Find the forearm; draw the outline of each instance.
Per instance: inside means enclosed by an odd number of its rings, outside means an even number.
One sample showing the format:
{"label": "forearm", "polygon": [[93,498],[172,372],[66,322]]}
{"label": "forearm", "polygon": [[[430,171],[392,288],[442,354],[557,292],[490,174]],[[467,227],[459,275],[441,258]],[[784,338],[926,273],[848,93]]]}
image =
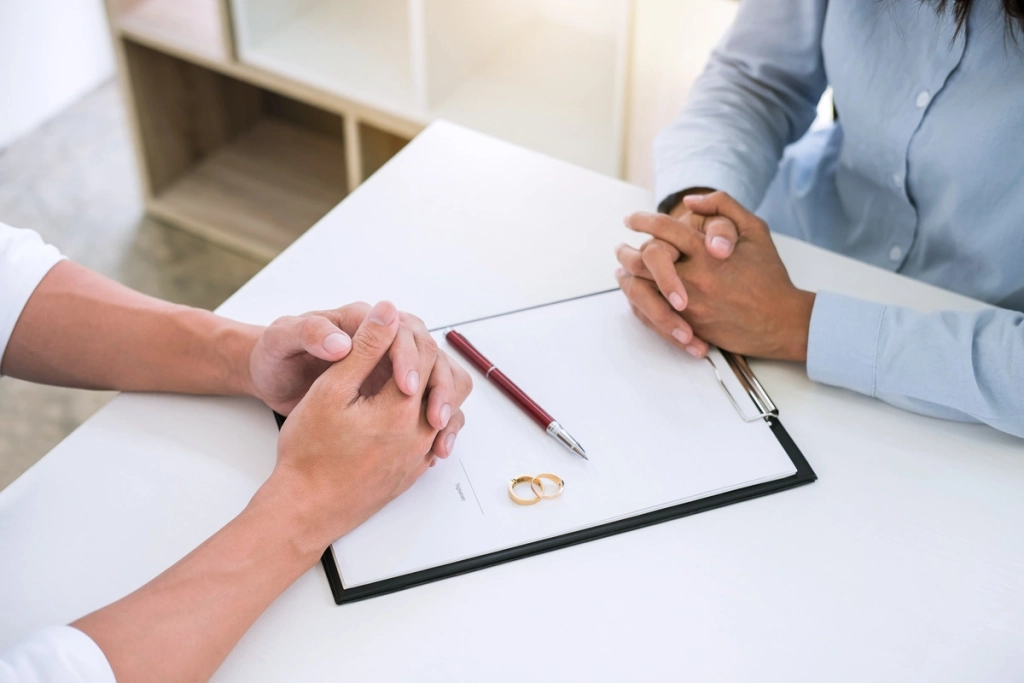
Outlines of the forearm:
{"label": "forearm", "polygon": [[819,293],[811,319],[808,353],[808,373],[812,379],[874,396],[901,408],[946,419],[981,421],[1005,432],[1024,437],[1024,313],[995,308],[974,312],[944,312],[923,313],[901,307],[890,307],[826,293]]}
{"label": "forearm", "polygon": [[302,509],[305,500],[271,478],[240,515],[189,555],[148,584],[123,599],[78,620],[72,625],[90,636],[104,652],[119,682],[207,681],[249,627],[270,604],[303,573],[315,565],[329,541],[311,521],[313,517]]}
{"label": "forearm", "polygon": [[713,53],[706,68],[691,90],[686,106],[676,120],[660,133],[655,143],[656,198],[662,211],[669,210],[661,205],[666,198],[686,187],[706,185],[725,191],[751,210],[755,210],[775,172],[784,147],[797,139],[807,130],[816,115],[816,105],[827,84],[820,44],[826,4],[823,0],[753,0],[741,4],[734,24]]}
{"label": "forearm", "polygon": [[138,293],[72,262],[63,262],[54,267],[35,290],[16,325],[0,368],[2,374],[40,383],[95,389],[241,395],[250,393],[249,357],[262,328],[232,322],[206,311],[168,303]]}

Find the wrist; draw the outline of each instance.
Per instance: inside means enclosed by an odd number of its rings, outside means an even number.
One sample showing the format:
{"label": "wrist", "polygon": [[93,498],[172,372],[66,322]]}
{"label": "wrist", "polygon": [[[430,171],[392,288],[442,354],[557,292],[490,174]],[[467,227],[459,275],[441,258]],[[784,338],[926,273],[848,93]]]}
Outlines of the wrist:
{"label": "wrist", "polygon": [[298,561],[309,567],[315,566],[328,546],[349,530],[346,526],[341,532],[331,531],[335,525],[327,523],[330,517],[326,506],[319,502],[314,486],[300,473],[278,467],[253,497],[246,509],[247,513],[264,516],[274,520],[287,543],[287,550]]}
{"label": "wrist", "polygon": [[811,317],[816,297],[815,293],[794,288],[794,293],[789,302],[785,316],[785,339],[781,346],[783,350],[782,359],[801,362],[806,362],[809,338]]}
{"label": "wrist", "polygon": [[224,391],[225,395],[259,397],[254,384],[251,367],[251,362],[253,351],[265,328],[225,320],[225,323],[218,332],[215,343],[227,367]]}

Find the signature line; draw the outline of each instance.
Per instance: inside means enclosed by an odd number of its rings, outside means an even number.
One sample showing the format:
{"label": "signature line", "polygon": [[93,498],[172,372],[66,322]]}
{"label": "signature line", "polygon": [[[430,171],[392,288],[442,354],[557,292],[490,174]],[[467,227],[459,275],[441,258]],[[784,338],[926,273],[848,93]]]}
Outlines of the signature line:
{"label": "signature line", "polygon": [[484,511],[471,481],[464,465],[461,459],[459,459],[459,463],[463,470],[466,477],[467,482],[469,485],[480,510],[481,514],[485,516]]}

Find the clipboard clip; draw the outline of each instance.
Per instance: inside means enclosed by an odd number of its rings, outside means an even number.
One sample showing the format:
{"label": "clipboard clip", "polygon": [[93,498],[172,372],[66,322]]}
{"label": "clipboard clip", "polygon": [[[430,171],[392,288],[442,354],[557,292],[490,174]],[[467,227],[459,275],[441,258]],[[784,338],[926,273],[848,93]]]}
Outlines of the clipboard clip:
{"label": "clipboard clip", "polygon": [[778,409],[754,374],[743,356],[719,349],[719,351],[743,388],[758,410],[758,414],[751,417],[742,410],[735,396],[723,380],[720,370],[710,355],[705,358],[713,368],[719,384],[743,421],[749,423],[778,416]]}

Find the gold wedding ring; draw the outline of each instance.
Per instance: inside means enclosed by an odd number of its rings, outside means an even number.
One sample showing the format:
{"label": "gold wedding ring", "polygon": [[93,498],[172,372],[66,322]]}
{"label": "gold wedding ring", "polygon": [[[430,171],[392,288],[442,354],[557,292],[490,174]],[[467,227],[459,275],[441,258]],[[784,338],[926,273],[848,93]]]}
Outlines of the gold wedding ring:
{"label": "gold wedding ring", "polygon": [[[563,491],[565,484],[564,480],[556,475],[548,473],[544,473],[535,476],[531,475],[523,475],[510,480],[508,486],[509,496],[513,502],[519,505],[533,505],[543,500],[553,499],[559,497]],[[528,498],[517,495],[516,488],[521,485],[529,483],[533,497]],[[550,494],[545,486],[545,479],[556,487]]]}
{"label": "gold wedding ring", "polygon": [[[564,481],[556,475],[548,473],[543,473],[532,478],[531,485],[531,489],[540,499],[554,499],[561,495],[564,488]],[[546,493],[544,484],[544,480],[549,481],[555,485],[556,489],[553,493]]]}
{"label": "gold wedding ring", "polygon": [[[509,496],[515,504],[526,506],[535,504],[541,501],[541,497],[533,488],[533,482],[535,478],[531,475],[523,475],[510,480],[508,487]],[[530,489],[534,496],[531,498],[524,498],[517,495],[515,491],[516,487],[527,483],[531,484]]]}

